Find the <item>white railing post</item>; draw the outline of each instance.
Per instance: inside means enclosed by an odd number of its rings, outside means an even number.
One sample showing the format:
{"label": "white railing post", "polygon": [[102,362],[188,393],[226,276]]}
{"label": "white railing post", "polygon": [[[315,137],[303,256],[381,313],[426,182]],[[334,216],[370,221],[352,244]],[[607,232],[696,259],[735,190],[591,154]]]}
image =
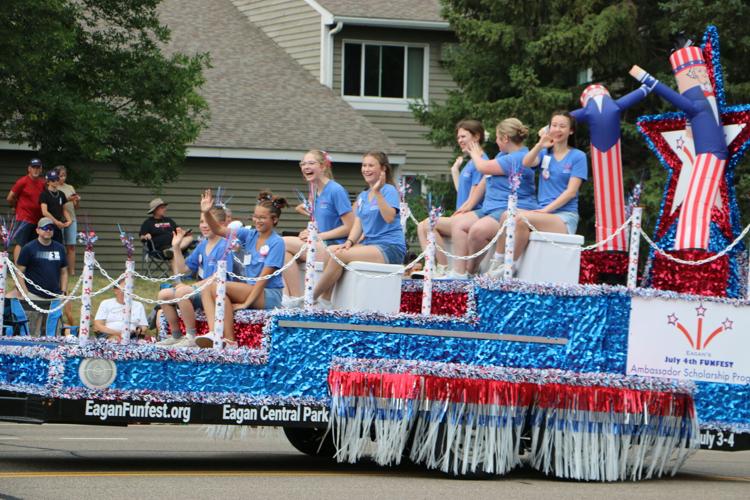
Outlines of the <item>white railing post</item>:
{"label": "white railing post", "polygon": [[128,344],[130,341],[131,331],[132,327],[131,324],[133,297],[132,297],[134,285],[134,261],[130,258],[126,260],[124,295],[124,323],[121,340],[123,344]]}
{"label": "white railing post", "polygon": [[399,205],[399,209],[400,221],[404,235],[406,235],[407,231],[407,224],[410,213],[409,205],[406,201],[406,197],[407,185],[405,177],[401,177],[399,181],[399,186],[398,186],[400,202]]}
{"label": "white railing post", "polygon": [[512,279],[513,273],[514,251],[515,232],[516,228],[517,197],[515,192],[508,197],[508,215],[506,221],[506,235],[504,259],[504,264],[503,279],[508,280]]}
{"label": "white railing post", "polygon": [[[7,266],[8,252],[0,252],[0,311],[4,311],[4,305],[6,290]],[[0,336],[2,336],[4,331],[3,326],[3,314],[0,314]]]}
{"label": "white railing post", "polygon": [[[317,226],[315,222],[311,220],[307,226],[308,233],[307,244],[303,295],[304,301],[304,309],[310,312],[313,308],[315,277],[315,268],[317,253],[317,245],[318,237]],[[298,265],[296,263],[292,265]]]}
{"label": "white railing post", "polygon": [[436,246],[435,235],[435,226],[439,216],[436,209],[431,209],[428,220],[428,231],[427,236],[428,242],[425,254],[425,264],[423,284],[421,314],[425,315],[431,315],[432,295],[433,275],[435,267]]}
{"label": "white railing post", "polygon": [[406,234],[407,230],[407,226],[408,220],[410,214],[410,210],[409,205],[404,201],[400,201],[400,208],[399,212],[400,214],[400,222],[402,227],[402,231]]}
{"label": "white railing post", "polygon": [[84,260],[82,272],[82,285],[81,306],[79,328],[79,345],[83,345],[87,343],[89,339],[91,321],[92,317],[92,312],[91,297],[93,289],[93,276],[95,256],[93,250],[86,250],[84,254]]}
{"label": "white railing post", "polygon": [[223,348],[224,318],[226,303],[225,299],[226,289],[226,260],[221,258],[217,263],[215,278],[216,291],[215,312],[215,319],[213,327],[214,339],[214,348],[219,349]]}
{"label": "white railing post", "polygon": [[637,286],[637,281],[638,263],[640,240],[640,235],[642,215],[642,207],[633,207],[630,236],[630,246],[628,264],[628,268],[627,289],[635,289]]}

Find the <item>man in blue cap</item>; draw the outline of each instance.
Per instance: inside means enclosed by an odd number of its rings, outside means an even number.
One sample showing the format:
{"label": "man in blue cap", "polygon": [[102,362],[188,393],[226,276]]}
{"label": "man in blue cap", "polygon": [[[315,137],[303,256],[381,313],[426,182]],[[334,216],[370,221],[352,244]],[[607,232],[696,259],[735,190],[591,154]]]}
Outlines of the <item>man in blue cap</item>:
{"label": "man in blue cap", "polygon": [[[54,295],[60,295],[67,293],[68,277],[65,247],[51,238],[56,225],[51,219],[44,217],[39,220],[36,228],[37,238],[24,245],[20,252],[17,262],[18,270],[28,279],[40,288],[29,286],[23,278],[18,280],[24,295],[35,301],[45,302],[48,309],[50,299],[55,299]],[[21,292],[17,289],[8,293],[8,298],[21,298]],[[31,325],[30,329],[31,335],[39,335],[40,325]]]}

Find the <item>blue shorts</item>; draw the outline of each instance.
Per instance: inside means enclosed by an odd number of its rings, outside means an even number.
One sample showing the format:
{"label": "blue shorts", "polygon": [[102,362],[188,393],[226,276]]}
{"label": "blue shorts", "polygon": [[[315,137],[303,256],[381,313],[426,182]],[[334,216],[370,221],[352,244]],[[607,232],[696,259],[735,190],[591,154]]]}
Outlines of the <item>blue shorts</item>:
{"label": "blue shorts", "polygon": [[37,238],[36,225],[26,221],[19,221],[13,233],[12,239],[17,245],[22,246],[26,245],[29,242]]}
{"label": "blue shorts", "polygon": [[568,230],[568,234],[576,234],[577,227],[579,220],[579,214],[576,212],[557,212],[553,214],[561,218],[565,224]]}
{"label": "blue shorts", "polygon": [[404,259],[406,255],[405,249],[401,245],[389,244],[373,244],[381,253],[386,264],[403,264]]}
{"label": "blue shorts", "polygon": [[[190,299],[192,305],[194,310],[196,311],[201,310],[203,310],[202,300],[201,297],[201,293],[195,293],[197,294],[191,296]],[[196,286],[192,286],[192,287],[194,291],[197,287]]]}
{"label": "blue shorts", "polygon": [[487,210],[483,209],[474,210],[474,214],[480,219],[487,216],[491,217],[495,220],[499,221],[503,213],[508,210],[504,208],[500,208],[493,210]]}
{"label": "blue shorts", "polygon": [[264,309],[270,309],[277,308],[281,307],[282,299],[282,288],[264,288]]}
{"label": "blue shorts", "polygon": [[63,229],[63,234],[64,244],[70,246],[75,245],[77,240],[77,221],[73,220],[70,226]]}

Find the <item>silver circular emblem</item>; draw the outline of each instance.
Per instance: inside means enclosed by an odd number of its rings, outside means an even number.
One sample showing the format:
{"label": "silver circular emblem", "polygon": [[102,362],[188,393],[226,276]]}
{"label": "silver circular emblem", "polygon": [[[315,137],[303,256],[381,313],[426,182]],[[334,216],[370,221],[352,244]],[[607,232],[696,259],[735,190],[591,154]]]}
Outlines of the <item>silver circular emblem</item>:
{"label": "silver circular emblem", "polygon": [[85,386],[91,389],[103,389],[109,387],[115,380],[117,373],[116,364],[110,360],[95,358],[87,358],[82,361],[78,370],[80,379]]}

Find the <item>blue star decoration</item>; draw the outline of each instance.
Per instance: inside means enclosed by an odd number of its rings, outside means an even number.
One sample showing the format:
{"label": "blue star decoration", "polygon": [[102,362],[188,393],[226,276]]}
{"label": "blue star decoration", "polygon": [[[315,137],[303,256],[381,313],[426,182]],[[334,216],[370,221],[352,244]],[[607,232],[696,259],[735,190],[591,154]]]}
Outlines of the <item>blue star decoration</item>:
{"label": "blue star decoration", "polygon": [[[721,200],[720,207],[713,207],[710,234],[709,252],[716,253],[727,247],[741,233],[739,208],[734,187],[735,168],[742,159],[750,143],[750,104],[727,106],[723,72],[720,60],[718,31],[715,26],[707,26],[701,46],[714,90],[722,123],[725,127],[735,125],[728,144],[729,156],[719,194]],[[676,188],[683,162],[677,155],[677,149],[685,148],[684,140],[680,137],[672,147],[662,134],[683,131],[687,123],[683,112],[668,112],[663,114],[642,116],[635,122],[649,148],[657,157],[668,174],[655,231],[654,240],[662,248],[667,250],[673,247],[679,209],[672,211]],[[726,281],[721,287],[722,295],[738,298],[743,296],[746,288],[746,259],[744,255],[744,243],[739,243],[728,255],[728,269]],[[653,262],[656,257],[652,248],[648,262]],[[653,269],[647,269],[649,283]],[[687,266],[677,266],[683,272]],[[688,260],[706,257],[703,255]],[[713,265],[722,265],[717,260]]]}

